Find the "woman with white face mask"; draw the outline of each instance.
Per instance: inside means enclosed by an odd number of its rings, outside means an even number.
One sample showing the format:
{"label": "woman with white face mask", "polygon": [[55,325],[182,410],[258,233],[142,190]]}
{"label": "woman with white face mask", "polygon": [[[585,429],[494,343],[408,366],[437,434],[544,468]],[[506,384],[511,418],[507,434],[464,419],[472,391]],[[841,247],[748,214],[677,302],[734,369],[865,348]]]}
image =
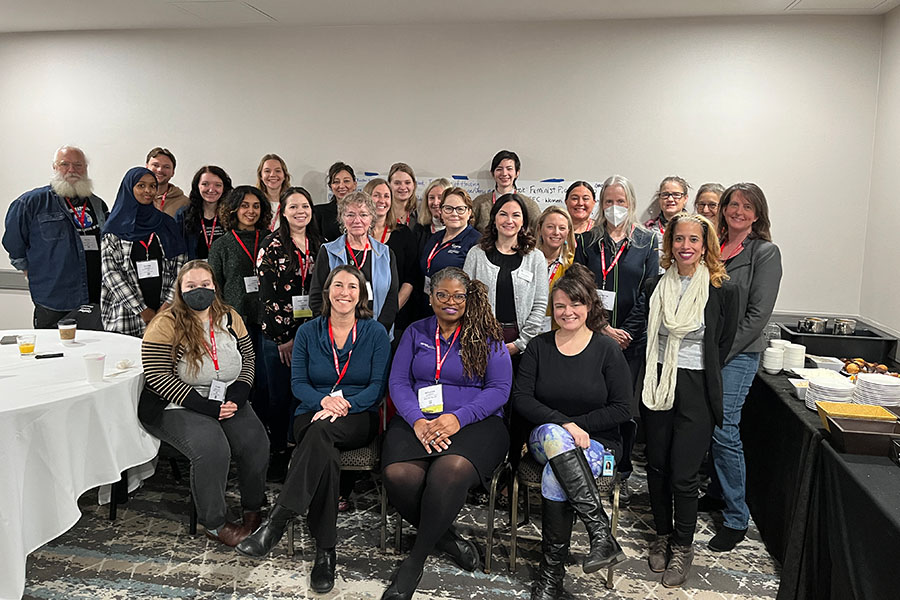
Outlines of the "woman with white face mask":
{"label": "woman with white face mask", "polygon": [[[658,257],[656,236],[636,221],[634,188],[629,180],[619,175],[614,175],[605,181],[599,191],[600,213],[594,239],[585,249],[584,255],[576,254],[576,261],[582,262],[594,273],[598,293],[609,316],[609,323],[601,332],[616,341],[623,352],[629,367],[633,386],[635,388],[643,365],[646,340],[646,298],[643,292],[645,280],[658,275]],[[625,439],[619,471],[625,480],[631,472],[630,447],[633,440]],[[632,399],[632,418],[638,415],[637,397]]]}

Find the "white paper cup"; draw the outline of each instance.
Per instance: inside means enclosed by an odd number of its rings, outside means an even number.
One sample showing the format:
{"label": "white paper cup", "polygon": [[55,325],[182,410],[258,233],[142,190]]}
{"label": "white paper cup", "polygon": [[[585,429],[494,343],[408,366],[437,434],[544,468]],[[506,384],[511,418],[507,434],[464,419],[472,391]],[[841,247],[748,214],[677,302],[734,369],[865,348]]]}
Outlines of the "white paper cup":
{"label": "white paper cup", "polygon": [[88,382],[102,382],[103,380],[105,361],[105,354],[101,353],[90,353],[83,356]]}

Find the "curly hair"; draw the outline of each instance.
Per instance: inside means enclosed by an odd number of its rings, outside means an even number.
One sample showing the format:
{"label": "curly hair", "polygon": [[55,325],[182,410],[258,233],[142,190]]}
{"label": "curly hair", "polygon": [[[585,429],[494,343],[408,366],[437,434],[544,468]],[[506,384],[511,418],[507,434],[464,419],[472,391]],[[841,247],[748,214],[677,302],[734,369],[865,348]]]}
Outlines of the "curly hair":
{"label": "curly hair", "polygon": [[574,263],[569,268],[555,284],[551,294],[551,309],[557,293],[562,292],[573,302],[577,302],[586,306],[588,310],[586,325],[591,331],[600,332],[608,322],[608,313],[603,307],[600,299],[596,292],[595,276],[588,268],[578,263]]}
{"label": "curly hair", "polygon": [[481,281],[472,279],[462,269],[455,267],[446,267],[434,275],[431,280],[432,300],[436,300],[434,293],[441,282],[447,279],[455,280],[466,289],[465,311],[462,318],[460,335],[459,339],[461,360],[465,375],[470,378],[483,378],[486,372],[489,352],[503,346],[503,333],[499,323],[495,318],[486,287]]}
{"label": "curly hair", "polygon": [[523,223],[517,235],[517,241],[515,249],[518,254],[523,256],[535,249],[535,239],[528,229],[529,219],[528,209],[524,200],[517,192],[500,196],[492,206],[489,217],[489,223],[479,242],[481,249],[488,252],[494,248],[499,236],[496,224],[496,217],[503,206],[510,202],[515,202],[519,205],[522,215]]}
{"label": "curly hair", "polygon": [[235,188],[219,203],[218,214],[222,226],[226,231],[239,228],[237,213],[246,195],[252,195],[260,202],[260,214],[253,227],[258,230],[267,230],[272,217],[271,208],[268,200],[263,191],[253,186],[243,185]]}
{"label": "curly hair", "polygon": [[218,202],[221,203],[229,194],[233,188],[232,178],[220,167],[213,165],[208,165],[200,168],[195,174],[192,180],[189,196],[189,205],[185,210],[184,227],[186,231],[196,231],[200,226],[203,213],[203,208],[204,200],[200,193],[199,186],[200,180],[203,174],[209,173],[219,178],[223,184],[222,194]]}
{"label": "curly hair", "polygon": [[371,235],[374,227],[375,219],[375,206],[370,195],[362,191],[353,191],[348,194],[337,202],[338,218],[340,230],[343,235],[347,233],[343,218],[347,209],[352,206],[361,206],[367,210],[371,216],[371,223],[367,234]]}
{"label": "curly hair", "polygon": [[204,324],[197,317],[197,312],[190,308],[184,300],[182,294],[182,280],[189,271],[199,269],[206,271],[210,277],[216,290],[216,295],[209,309],[209,314],[212,322],[216,324],[220,323],[222,317],[232,311],[231,307],[223,302],[212,270],[206,260],[197,259],[186,263],[179,272],[174,287],[174,298],[172,304],[160,312],[161,318],[172,318],[174,322],[174,338],[172,346],[172,357],[173,361],[177,360],[179,351],[183,350],[183,357],[186,362],[189,373],[194,374],[198,372],[207,353],[208,334],[204,329]]}
{"label": "curly hair", "polygon": [[710,282],[714,287],[720,288],[724,281],[730,278],[720,257],[720,243],[713,224],[704,216],[684,213],[679,213],[672,218],[666,228],[663,237],[663,249],[660,258],[660,265],[667,270],[675,262],[673,254],[673,240],[678,224],[687,222],[699,224],[703,232],[704,253],[700,260],[709,268]]}

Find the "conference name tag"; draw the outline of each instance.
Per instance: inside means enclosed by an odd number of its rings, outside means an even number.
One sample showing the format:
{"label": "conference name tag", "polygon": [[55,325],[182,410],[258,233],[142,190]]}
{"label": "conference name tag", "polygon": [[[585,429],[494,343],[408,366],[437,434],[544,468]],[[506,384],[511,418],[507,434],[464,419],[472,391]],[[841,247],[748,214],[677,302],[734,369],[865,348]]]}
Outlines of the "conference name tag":
{"label": "conference name tag", "polygon": [[313,317],[310,307],[309,295],[299,295],[297,296],[292,296],[292,301],[293,317],[296,319],[308,317]]}
{"label": "conference name tag", "polygon": [[226,397],[227,387],[224,381],[216,380],[212,380],[210,384],[208,399],[213,401],[224,402]]}
{"label": "conference name tag", "polygon": [[431,294],[431,279],[429,276],[425,276],[424,281],[424,292],[427,296]]}
{"label": "conference name tag", "polygon": [[259,288],[259,281],[258,276],[243,277],[245,288],[246,293],[258,292]]}
{"label": "conference name tag", "polygon": [[418,399],[420,410],[426,414],[443,412],[443,407],[442,384],[428,386],[418,389]]}
{"label": "conference name tag", "polygon": [[366,280],[366,286],[368,297],[369,302],[374,302],[374,295],[372,286],[370,282]]}
{"label": "conference name tag", "polygon": [[147,260],[145,261],[140,261],[136,262],[137,275],[139,279],[142,279],[159,277],[159,264],[157,260]]}
{"label": "conference name tag", "polygon": [[330,394],[330,396],[340,398],[344,398],[344,395],[342,390],[340,389],[336,389],[338,390],[333,390]]}
{"label": "conference name tag", "polygon": [[599,289],[597,289],[597,293],[601,301],[602,307],[608,311],[614,310],[616,297],[616,292]]}
{"label": "conference name tag", "polygon": [[534,276],[532,272],[520,269],[516,272],[519,278],[526,282],[531,282]]}
{"label": "conference name tag", "polygon": [[96,251],[100,250],[97,237],[92,235],[82,235],[80,237],[84,251]]}
{"label": "conference name tag", "polygon": [[544,316],[543,318],[541,330],[542,333],[551,331],[552,327],[552,316]]}

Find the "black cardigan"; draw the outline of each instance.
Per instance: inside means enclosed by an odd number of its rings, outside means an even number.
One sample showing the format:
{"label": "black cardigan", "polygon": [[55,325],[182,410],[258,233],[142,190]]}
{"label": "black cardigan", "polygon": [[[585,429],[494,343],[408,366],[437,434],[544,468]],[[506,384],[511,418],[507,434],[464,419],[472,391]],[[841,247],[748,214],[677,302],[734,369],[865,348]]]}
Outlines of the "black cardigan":
{"label": "black cardigan", "polygon": [[[704,374],[708,392],[707,400],[710,406],[717,426],[723,427],[723,395],[722,370],[735,336],[739,317],[738,290],[726,280],[719,289],[710,284],[708,300],[704,312],[704,322],[705,326],[703,348]],[[649,314],[650,299],[660,278],[656,277],[646,282],[647,309]],[[659,357],[648,357],[647,368],[657,364]]]}

